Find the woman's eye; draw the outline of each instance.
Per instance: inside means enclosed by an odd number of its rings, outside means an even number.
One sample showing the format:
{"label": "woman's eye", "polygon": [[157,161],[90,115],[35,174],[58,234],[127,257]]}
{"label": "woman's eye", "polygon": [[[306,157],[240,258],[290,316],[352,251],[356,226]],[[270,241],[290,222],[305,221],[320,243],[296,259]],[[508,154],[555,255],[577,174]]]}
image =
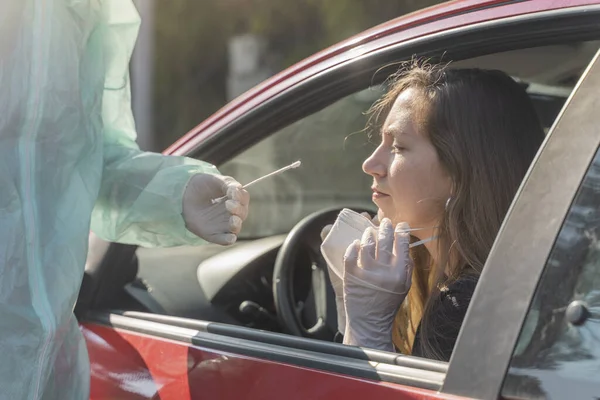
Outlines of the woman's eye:
{"label": "woman's eye", "polygon": [[407,149],[399,145],[393,145],[393,151],[397,153],[400,153],[406,150]]}

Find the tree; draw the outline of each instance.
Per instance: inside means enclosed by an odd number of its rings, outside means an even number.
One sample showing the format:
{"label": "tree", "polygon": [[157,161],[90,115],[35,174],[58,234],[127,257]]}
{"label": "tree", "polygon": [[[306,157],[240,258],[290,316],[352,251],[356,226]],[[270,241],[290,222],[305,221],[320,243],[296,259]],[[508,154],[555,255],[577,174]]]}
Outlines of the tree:
{"label": "tree", "polygon": [[156,2],[155,27],[156,49],[155,53],[154,120],[155,142],[160,150],[164,148],[217,110],[226,103],[226,82],[228,69],[227,50],[228,39],[234,35],[244,33],[259,34],[267,40],[269,53],[277,55],[272,66],[275,70],[281,70],[322,49],[370,27],[415,10],[438,3],[444,0],[404,0],[400,1],[378,0],[302,0],[292,1],[270,0],[170,0]]}

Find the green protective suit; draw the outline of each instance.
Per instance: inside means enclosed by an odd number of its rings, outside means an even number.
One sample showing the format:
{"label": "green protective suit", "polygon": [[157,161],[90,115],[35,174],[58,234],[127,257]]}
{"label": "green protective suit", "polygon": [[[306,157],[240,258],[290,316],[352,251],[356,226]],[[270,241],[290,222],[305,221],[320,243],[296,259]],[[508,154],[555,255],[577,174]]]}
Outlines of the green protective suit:
{"label": "green protective suit", "polygon": [[86,348],[73,313],[84,270],[90,229],[103,239],[145,246],[167,246],[202,243],[200,239],[186,230],[182,215],[182,196],[189,178],[197,172],[219,173],[212,165],[190,159],[143,152],[136,145],[136,135],[130,100],[129,62],[140,22],[138,13],[130,0],[2,0],[0,7],[0,183],[0,355],[0,399],[83,399],[89,397],[90,368]]}

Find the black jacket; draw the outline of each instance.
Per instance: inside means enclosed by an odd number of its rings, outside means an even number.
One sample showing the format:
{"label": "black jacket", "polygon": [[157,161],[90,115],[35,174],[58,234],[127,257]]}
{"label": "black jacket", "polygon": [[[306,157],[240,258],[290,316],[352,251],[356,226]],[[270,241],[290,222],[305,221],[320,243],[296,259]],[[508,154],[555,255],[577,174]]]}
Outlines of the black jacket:
{"label": "black jacket", "polygon": [[[427,310],[427,338],[423,337],[421,323],[417,329],[413,345],[412,355],[414,356],[444,361],[449,361],[468,307],[477,283],[478,276],[466,275],[447,285],[432,301]],[[334,340],[340,344],[343,340],[343,335],[338,332]]]}
{"label": "black jacket", "polygon": [[[467,275],[453,282],[439,292],[438,298],[433,299],[426,312],[427,324],[426,338],[422,334],[422,322],[417,329],[413,346],[412,355],[420,357],[445,361],[449,361],[468,307],[477,283],[477,276]],[[429,344],[429,349],[424,348]]]}

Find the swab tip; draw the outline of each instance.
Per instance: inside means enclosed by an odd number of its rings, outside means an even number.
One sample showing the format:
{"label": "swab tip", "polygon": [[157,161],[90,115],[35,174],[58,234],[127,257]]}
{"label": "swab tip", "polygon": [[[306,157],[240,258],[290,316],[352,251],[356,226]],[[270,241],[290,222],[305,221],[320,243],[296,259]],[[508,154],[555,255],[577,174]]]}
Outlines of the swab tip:
{"label": "swab tip", "polygon": [[301,166],[301,161],[299,160],[297,161],[292,164],[291,163],[291,168],[297,168]]}

